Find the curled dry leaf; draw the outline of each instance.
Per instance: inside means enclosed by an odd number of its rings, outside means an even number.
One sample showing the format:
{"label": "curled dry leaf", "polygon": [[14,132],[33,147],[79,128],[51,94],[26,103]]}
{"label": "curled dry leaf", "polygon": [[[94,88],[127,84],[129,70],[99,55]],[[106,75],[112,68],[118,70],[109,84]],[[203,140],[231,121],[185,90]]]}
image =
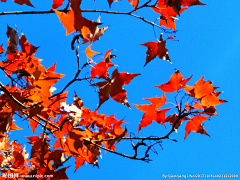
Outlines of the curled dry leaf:
{"label": "curled dry leaf", "polygon": [[[102,28],[98,28],[98,24],[95,28],[95,29],[92,30],[92,33],[88,28],[83,35],[83,33],[82,32],[84,39],[83,37],[82,44],[84,44],[90,41],[91,42],[95,42],[95,41],[100,39],[100,38],[108,28],[108,26]],[[100,20],[100,14],[97,21],[97,23],[101,24],[99,23],[101,23]]]}
{"label": "curled dry leaf", "polygon": [[91,44],[86,48],[85,52],[89,60],[90,59],[92,62],[92,56],[98,53],[99,52],[96,52],[90,49],[92,44]]}

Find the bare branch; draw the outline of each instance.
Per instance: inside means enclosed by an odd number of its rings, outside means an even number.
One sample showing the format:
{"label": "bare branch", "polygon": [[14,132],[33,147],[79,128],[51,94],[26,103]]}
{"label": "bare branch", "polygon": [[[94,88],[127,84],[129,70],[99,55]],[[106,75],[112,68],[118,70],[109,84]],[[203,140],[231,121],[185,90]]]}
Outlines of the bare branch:
{"label": "bare branch", "polygon": [[[115,11],[99,10],[81,10],[81,12],[92,12],[105,13],[109,14],[124,15],[129,15],[133,17],[137,18],[147,23],[152,25],[153,26],[159,27],[162,31],[167,32],[165,29],[154,23],[145,19],[144,17],[138,16],[134,14],[133,15],[131,10],[131,12],[119,12]],[[52,10],[48,11],[29,11],[21,12],[23,11],[9,12],[2,12],[1,11],[0,16],[3,15],[15,15],[32,14],[45,14],[56,13]],[[69,10],[66,11],[65,9],[61,10],[58,11],[62,12],[68,12]],[[145,7],[149,7],[147,6],[142,6]]]}
{"label": "bare branch", "polygon": [[97,144],[92,141],[84,139],[86,140],[84,141],[87,141],[94,145],[98,147],[114,154],[121,155],[119,156],[125,157],[130,159],[139,160],[147,162],[152,161],[150,159],[145,157],[141,158],[138,158],[134,156],[136,155],[132,156],[127,155],[117,152],[116,152],[110,149],[104,147]]}

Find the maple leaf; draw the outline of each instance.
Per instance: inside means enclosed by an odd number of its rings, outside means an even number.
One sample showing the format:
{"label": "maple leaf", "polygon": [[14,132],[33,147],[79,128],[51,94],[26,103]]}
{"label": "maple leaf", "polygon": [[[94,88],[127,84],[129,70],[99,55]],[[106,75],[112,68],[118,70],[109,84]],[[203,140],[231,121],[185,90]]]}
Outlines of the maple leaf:
{"label": "maple leaf", "polygon": [[[95,41],[100,39],[100,38],[104,33],[107,30],[108,26],[102,28],[98,28],[98,24],[95,28],[95,30],[93,29],[92,31],[95,33],[91,33],[91,32],[88,28],[88,32],[87,30],[84,35],[82,32],[84,39],[82,40],[82,44],[84,44],[90,41],[91,42],[95,42]],[[97,23],[101,24],[100,23],[100,14],[97,21]]]}
{"label": "maple leaf", "polygon": [[74,13],[72,9],[70,7],[70,11],[66,14],[62,12],[58,11],[54,9],[53,9],[59,18],[60,21],[63,25],[66,30],[66,36],[73,32],[75,30],[74,25]]}
{"label": "maple leaf", "polygon": [[160,26],[165,26],[167,28],[173,29],[174,32],[176,28],[175,22],[175,18],[166,18],[165,16],[161,16],[160,19]]}
{"label": "maple leaf", "polygon": [[50,89],[58,80],[64,76],[65,76],[64,74],[60,74],[53,72],[55,69],[56,63],[54,64],[46,70],[44,66],[40,65],[39,64],[37,69],[33,74],[33,75],[35,78],[33,82],[33,85],[37,87],[39,87],[46,97],[50,97],[51,95]]}
{"label": "maple leaf", "polygon": [[53,9],[55,9],[61,6],[62,5],[64,0],[53,0],[52,10]]}
{"label": "maple leaf", "polygon": [[92,56],[98,53],[98,52],[93,51],[90,49],[92,44],[91,44],[86,48],[85,52],[87,56],[90,60],[91,62],[92,60]]}
{"label": "maple leaf", "polygon": [[[158,1],[158,2],[156,6],[157,7],[152,7],[153,10],[158,13],[161,14],[159,25],[160,23],[160,26],[165,26],[165,27],[173,29],[175,31],[176,26],[175,23],[176,16],[178,15],[174,10],[172,7],[165,5],[167,4],[163,4],[162,5],[163,1]],[[183,8],[179,11],[179,15],[185,10],[188,8]]]}
{"label": "maple leaf", "polygon": [[112,64],[111,59],[112,58],[116,57],[115,55],[111,55],[111,50],[113,49],[111,49],[109,50],[105,53],[104,58],[106,60],[101,61],[95,65],[90,69],[91,71],[91,77],[90,81],[95,77],[97,76],[101,78],[106,79],[108,78],[108,68],[109,68],[116,65]]}
{"label": "maple leaf", "polygon": [[217,105],[228,101],[225,100],[222,100],[218,98],[219,94],[221,94],[221,92],[215,93],[217,92],[213,92],[219,87],[215,87],[213,86],[211,81],[204,81],[204,76],[198,80],[194,85],[195,86],[187,86],[184,88],[187,93],[189,93],[190,96],[195,98],[201,101],[202,105],[207,107]]}
{"label": "maple leaf", "polygon": [[170,123],[176,132],[177,132],[177,130],[181,124],[182,122],[182,121],[191,119],[187,117],[184,117],[180,119],[179,120],[179,116],[175,113],[176,114],[170,115],[164,120],[164,124],[166,122]]}
{"label": "maple leaf", "polygon": [[117,56],[115,55],[111,55],[111,51],[114,49],[111,49],[107,51],[104,56],[106,68],[107,67],[109,66],[107,65],[111,62],[111,58],[115,58]]}
{"label": "maple leaf", "polygon": [[19,128],[13,121],[11,125],[10,131],[17,130],[22,130],[22,128]]}
{"label": "maple leaf", "polygon": [[55,177],[52,179],[57,179],[55,180],[60,179],[69,180],[66,174],[66,171],[70,166],[63,168],[56,171],[52,173],[52,177]]}
{"label": "maple leaf", "polygon": [[181,1],[181,5],[183,6],[187,6],[200,5],[206,5],[198,0],[179,0]]}
{"label": "maple leaf", "polygon": [[63,156],[63,152],[65,151],[61,150],[55,150],[53,151],[49,154],[49,155],[47,159],[48,163],[50,162],[51,163],[50,161],[54,161],[54,163],[55,164],[51,165],[57,169],[61,164],[61,161]]}
{"label": "maple leaf", "polygon": [[157,5],[155,7],[151,7],[154,11],[160,14],[165,17],[169,18],[172,17],[176,17],[176,16],[181,14],[183,11],[187,9],[188,8],[182,8],[179,12],[179,14],[175,12],[176,11],[172,8],[174,7],[171,7],[164,3],[164,1],[158,1]]}
{"label": "maple leaf", "polygon": [[82,33],[82,29],[84,26],[88,28],[89,28],[90,32],[94,33],[95,30],[97,26],[101,24],[102,23],[96,23],[98,22],[91,21],[83,17],[82,17],[81,13],[81,9],[79,7],[74,9],[73,10],[73,6],[71,6],[70,9],[70,11],[66,14],[62,12],[58,11],[55,9],[53,9],[59,18],[60,22],[62,23],[66,30],[66,35],[68,35],[74,31],[75,30],[80,32],[81,33]]}
{"label": "maple leaf", "polygon": [[4,50],[5,51],[3,47],[3,45],[1,45],[0,48],[0,55],[3,54]]}
{"label": "maple leaf", "polygon": [[108,0],[109,6],[111,9],[111,5],[114,0]]}
{"label": "maple leaf", "polygon": [[82,100],[77,94],[75,91],[74,100],[74,104],[77,108],[81,110],[82,109],[84,104]]}
{"label": "maple leaf", "polygon": [[166,42],[167,41],[163,41],[162,36],[162,35],[161,33],[160,40],[159,42],[155,42],[151,41],[144,44],[139,44],[142,45],[143,45],[147,47],[149,49],[146,52],[147,55],[145,64],[144,66],[152,60],[157,56],[161,59],[169,61],[171,64],[171,61],[168,55],[168,49],[165,48]]}
{"label": "maple leaf", "polygon": [[22,49],[22,52],[26,52],[29,56],[33,56],[36,52],[38,48],[38,47],[33,46],[30,44],[28,42],[24,34],[21,32],[22,37],[19,39],[19,43]]}
{"label": "maple leaf", "polygon": [[91,77],[90,81],[91,80],[95,77],[97,76],[98,77],[102,78],[107,79],[108,75],[108,68],[113,67],[111,66],[116,66],[110,61],[107,67],[104,60],[102,61],[101,61],[95,65],[90,69],[91,71]]}
{"label": "maple leaf", "polygon": [[163,85],[155,86],[157,87],[163,91],[166,92],[172,92],[177,91],[182,88],[185,87],[186,83],[190,80],[192,76],[186,79],[183,79],[183,77],[179,70],[175,70],[177,71],[170,77],[170,81],[167,83],[161,84]]}
{"label": "maple leaf", "polygon": [[133,78],[141,74],[136,74],[124,72],[118,73],[117,67],[113,72],[112,74],[112,78],[107,80],[107,81],[95,83],[96,84],[91,84],[91,86],[98,86],[99,88],[99,103],[98,108],[106,101],[109,99],[109,95],[116,101],[125,105],[129,107],[130,109],[130,106],[127,100],[126,94],[127,94],[125,90],[122,86],[127,84],[131,82]]}
{"label": "maple leaf", "polygon": [[187,7],[195,5],[206,5],[198,0],[164,0],[164,3],[168,5],[166,6],[168,6],[172,7],[177,14],[180,14],[181,6],[185,6]]}
{"label": "maple leaf", "polygon": [[196,115],[189,121],[188,122],[185,127],[185,135],[184,139],[186,139],[186,138],[190,132],[191,131],[198,133],[204,134],[209,136],[210,137],[206,131],[205,130],[203,124],[202,126],[202,122],[203,122],[209,118],[208,116]]}
{"label": "maple leaf", "polygon": [[85,158],[81,156],[77,157],[75,157],[75,171],[73,172],[76,172],[78,168],[84,164],[85,160]]}
{"label": "maple leaf", "polygon": [[34,7],[29,0],[13,0],[14,2],[21,5],[25,4],[29,6]]}
{"label": "maple leaf", "polygon": [[193,105],[195,108],[200,109],[205,111],[198,113],[201,114],[207,114],[212,116],[213,115],[217,115],[216,110],[217,109],[213,106],[206,106],[208,107],[201,105],[203,104],[201,104],[197,102],[196,101]]}
{"label": "maple leaf", "polygon": [[179,14],[179,13],[181,9],[181,2],[180,1],[182,0],[167,0],[167,6],[168,6],[172,7],[177,14]]}
{"label": "maple leaf", "polygon": [[17,32],[13,29],[7,25],[7,34],[6,32],[8,39],[9,37],[7,52],[5,53],[10,54],[14,53],[17,48],[18,40],[19,38]]}
{"label": "maple leaf", "polygon": [[153,120],[161,124],[162,124],[166,117],[165,118],[165,113],[170,109],[163,109],[159,111],[157,110],[165,104],[167,99],[166,98],[165,93],[163,93],[162,97],[158,98],[159,97],[149,98],[144,98],[144,100],[147,100],[151,102],[151,104],[150,105],[146,104],[142,105],[132,104],[138,108],[136,109],[143,111],[144,113],[143,117],[142,118],[138,128],[138,133],[141,129],[141,128],[145,127],[151,124]]}
{"label": "maple leaf", "polygon": [[129,2],[135,9],[136,11],[139,1],[140,0],[128,0]]}

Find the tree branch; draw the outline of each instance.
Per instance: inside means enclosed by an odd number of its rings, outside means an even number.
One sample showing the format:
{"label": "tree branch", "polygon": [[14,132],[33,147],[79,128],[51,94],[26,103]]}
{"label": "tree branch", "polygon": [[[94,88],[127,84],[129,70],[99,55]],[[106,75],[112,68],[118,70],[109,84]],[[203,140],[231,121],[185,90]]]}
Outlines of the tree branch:
{"label": "tree branch", "polygon": [[84,139],[85,140],[98,147],[114,154],[121,155],[119,156],[125,157],[131,159],[137,160],[141,160],[147,162],[152,161],[148,158],[146,158],[146,156],[142,158],[138,158],[135,156],[136,154],[133,156],[126,155],[118,152],[116,152],[110,149],[104,147],[97,144],[92,141]]}
{"label": "tree branch", "polygon": [[[168,32],[168,31],[156,24],[152,22],[145,19],[144,17],[138,16],[134,14],[132,14],[132,11],[128,12],[119,12],[115,11],[99,10],[81,10],[81,12],[92,12],[105,13],[110,14],[125,15],[129,15],[133,17],[137,18],[147,23],[152,25],[153,26],[159,27],[162,31],[167,32]],[[3,15],[15,15],[32,14],[45,14],[56,13],[52,10],[48,11],[28,11],[20,12],[22,11],[10,12],[2,12],[1,11],[0,16]],[[58,11],[62,12],[69,12],[69,10],[66,11],[65,9],[61,10]],[[147,6],[142,6],[145,7],[149,7]]]}

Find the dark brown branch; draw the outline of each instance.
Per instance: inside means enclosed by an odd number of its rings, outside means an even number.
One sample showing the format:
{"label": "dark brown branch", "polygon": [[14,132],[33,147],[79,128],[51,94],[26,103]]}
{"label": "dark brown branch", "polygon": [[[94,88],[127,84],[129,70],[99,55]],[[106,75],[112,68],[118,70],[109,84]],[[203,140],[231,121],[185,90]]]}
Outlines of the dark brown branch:
{"label": "dark brown branch", "polygon": [[36,117],[45,122],[46,123],[47,123],[55,128],[59,129],[59,127],[57,125],[53,124],[39,115],[37,113]]}
{"label": "dark brown branch", "polygon": [[[143,17],[139,16],[136,15],[131,13],[132,12],[118,12],[114,11],[98,10],[80,10],[83,12],[92,12],[105,13],[112,14],[125,15],[129,15],[136,18],[140,19],[145,22],[152,25],[153,26],[159,27],[159,28],[165,32],[167,31],[163,28],[162,28],[158,25],[152,22],[147,20]],[[0,16],[3,15],[15,15],[32,14],[45,14],[56,13],[52,10],[48,11],[30,11],[20,12],[22,11],[16,12],[2,12],[1,11]],[[58,10],[61,12],[66,12],[65,8],[64,10]]]}
{"label": "dark brown branch", "polygon": [[[167,136],[154,137],[150,136],[151,137],[124,137],[120,139],[123,140],[157,140],[168,139],[173,141],[176,142],[178,141],[174,139],[172,139]],[[91,141],[95,142],[110,141],[115,140],[115,138],[109,138],[108,139],[94,140]]]}
{"label": "dark brown branch", "polygon": [[10,75],[6,72],[4,67],[0,67],[0,69],[4,70],[3,71],[7,76],[8,77],[13,81],[11,82],[14,82],[23,88],[23,86],[17,82],[14,78],[10,77],[12,76]]}
{"label": "dark brown branch", "polygon": [[52,133],[54,132],[49,128],[47,127],[39,121],[33,117],[31,119],[38,123],[40,125],[45,128]]}
{"label": "dark brown branch", "polygon": [[121,155],[119,156],[125,157],[130,159],[139,160],[147,162],[151,161],[151,160],[145,157],[141,158],[138,158],[134,156],[136,155],[132,156],[127,155],[117,152],[116,152],[112,150],[99,145],[91,141],[85,139],[85,140],[98,147],[114,154]]}

